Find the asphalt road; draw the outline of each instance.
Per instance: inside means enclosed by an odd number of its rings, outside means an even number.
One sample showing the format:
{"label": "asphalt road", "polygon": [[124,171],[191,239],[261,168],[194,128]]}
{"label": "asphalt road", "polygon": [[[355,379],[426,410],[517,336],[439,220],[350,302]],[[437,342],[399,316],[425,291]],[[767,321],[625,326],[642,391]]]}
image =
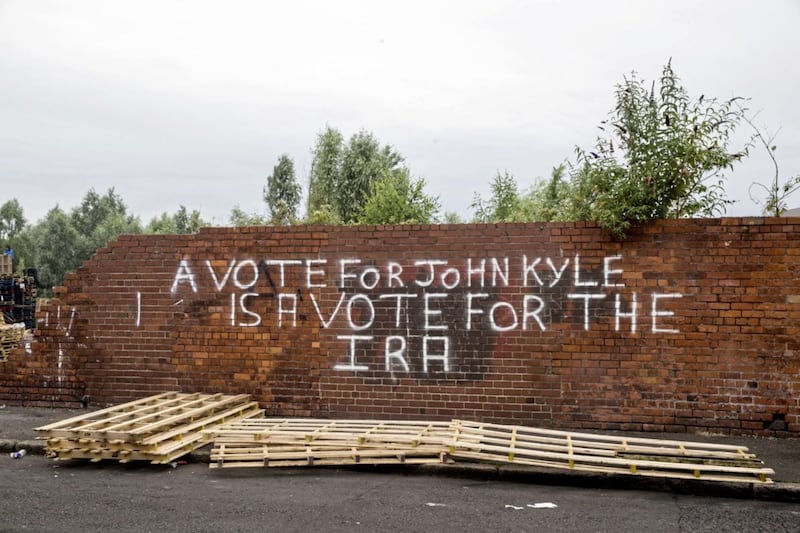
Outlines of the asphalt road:
{"label": "asphalt road", "polygon": [[211,470],[202,462],[171,467],[111,463],[57,462],[36,455],[14,460],[5,454],[0,459],[0,532],[222,532],[410,531],[419,532],[643,532],[800,532],[800,505],[765,501],[679,495],[673,493],[538,485],[515,481],[405,474],[395,471],[320,469],[236,469]]}

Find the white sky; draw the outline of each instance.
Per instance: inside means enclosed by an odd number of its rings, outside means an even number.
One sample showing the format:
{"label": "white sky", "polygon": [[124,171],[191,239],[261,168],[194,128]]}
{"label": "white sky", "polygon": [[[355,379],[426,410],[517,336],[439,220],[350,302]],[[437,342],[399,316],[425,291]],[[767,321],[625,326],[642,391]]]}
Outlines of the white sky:
{"label": "white sky", "polygon": [[[613,87],[632,69],[648,80],[657,77],[668,58],[692,96],[750,97],[758,125],[778,133],[776,154],[784,177],[800,173],[800,0],[534,1],[338,1],[0,0],[0,203],[17,197],[32,223],[57,203],[65,210],[77,205],[91,186],[101,194],[112,186],[143,221],[183,204],[219,224],[226,221],[233,205],[263,213],[262,186],[282,152],[294,158],[299,181],[305,185],[316,135],[328,123],[347,137],[365,128],[401,152],[414,176],[426,178],[429,192],[439,196],[444,209],[468,217],[474,191],[487,196],[489,183],[497,171],[510,171],[524,189],[572,154],[575,146],[591,147],[599,124],[613,105]],[[729,178],[728,196],[738,201],[728,215],[758,215],[761,210],[749,200],[747,189],[753,181],[769,182],[773,171],[764,153],[758,151]],[[789,205],[800,206],[800,192]]]}

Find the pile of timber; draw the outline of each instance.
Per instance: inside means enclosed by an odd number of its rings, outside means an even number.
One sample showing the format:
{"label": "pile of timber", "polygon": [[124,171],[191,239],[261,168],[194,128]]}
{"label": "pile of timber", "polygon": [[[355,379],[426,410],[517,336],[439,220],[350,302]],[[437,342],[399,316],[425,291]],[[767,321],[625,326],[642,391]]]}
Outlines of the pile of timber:
{"label": "pile of timber", "polygon": [[770,483],[773,471],[743,446],[616,436],[559,431],[520,426],[502,425],[456,420],[449,422],[408,421],[292,419],[251,418],[227,424],[206,432],[214,440],[210,466],[214,468],[384,464],[405,464],[467,462],[524,465],[589,472],[733,482]]}
{"label": "pile of timber", "polygon": [[448,462],[446,455],[446,443],[453,437],[450,422],[414,421],[284,419],[251,418],[226,425],[206,432],[214,441],[210,464],[211,468],[346,465],[369,464],[415,464]]}
{"label": "pile of timber", "polygon": [[123,462],[143,460],[156,464],[166,464],[208,443],[203,432],[230,422],[264,414],[257,403],[250,401],[250,395],[234,395],[169,392],[95,411],[37,428],[37,439],[46,440],[46,454],[59,460],[69,459],[112,460]]}
{"label": "pile of timber", "polygon": [[0,314],[0,361],[6,361],[12,349],[18,346],[22,341],[26,332],[24,323],[6,324],[1,312]]}
{"label": "pile of timber", "polygon": [[512,464],[601,473],[620,474],[714,481],[769,483],[774,472],[744,446],[617,436],[559,431],[520,426],[490,424],[458,420],[452,420],[453,435],[448,451],[451,457],[457,460],[487,462],[495,464]]}
{"label": "pile of timber", "polygon": [[246,395],[233,395],[169,392],[96,411],[37,428],[38,438],[46,441],[46,453],[57,459],[116,460],[122,462],[142,460],[165,465],[213,440],[210,466],[214,468],[402,464],[473,462],[519,465],[604,473],[734,482],[769,483],[774,472],[743,446],[559,431],[531,427],[463,421],[415,421],[265,418],[263,410]]}

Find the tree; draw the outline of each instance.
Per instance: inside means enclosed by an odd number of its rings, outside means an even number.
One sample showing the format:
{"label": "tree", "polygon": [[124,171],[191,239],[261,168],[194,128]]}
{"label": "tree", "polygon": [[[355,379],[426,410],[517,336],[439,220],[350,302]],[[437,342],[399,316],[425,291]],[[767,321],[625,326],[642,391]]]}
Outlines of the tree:
{"label": "tree", "polygon": [[178,234],[186,234],[197,233],[201,227],[208,226],[209,224],[201,218],[201,213],[197,210],[193,210],[190,214],[184,205],[180,205],[179,209],[173,216],[176,229]]}
{"label": "tree", "polygon": [[5,202],[0,208],[0,240],[8,240],[13,238],[23,230],[27,222],[24,216],[23,209],[18,200],[14,198]]}
{"label": "tree", "polygon": [[[358,221],[366,201],[372,191],[373,184],[401,168],[403,157],[389,145],[382,146],[373,134],[363,130],[352,136],[345,146],[341,132],[328,126],[318,137],[315,145],[309,182],[309,196],[307,214],[309,220],[323,218],[330,220],[339,220],[346,224]],[[329,205],[331,218],[315,212],[323,209],[325,205]]]}
{"label": "tree", "polygon": [[568,202],[570,198],[570,185],[565,179],[567,170],[563,164],[553,168],[549,179],[537,181],[530,190],[520,197],[515,213],[514,219],[518,221],[553,221],[566,220],[570,218]]}
{"label": "tree", "polygon": [[24,216],[23,209],[17,199],[11,199],[0,206],[0,243],[3,245],[9,245],[15,252],[14,258],[12,262],[12,269],[18,271],[26,267],[25,257],[29,254],[29,247],[24,237],[24,232],[27,222]]}
{"label": "tree", "polygon": [[268,225],[268,221],[267,218],[256,213],[248,213],[244,211],[237,205],[232,208],[229,218],[230,224],[235,227],[258,226]]}
{"label": "tree", "polygon": [[263,192],[270,215],[271,224],[284,225],[290,224],[297,219],[297,210],[300,200],[301,188],[296,179],[293,160],[286,154],[282,154],[274,168],[272,173],[267,179],[267,184]]}
{"label": "tree", "polygon": [[485,202],[477,192],[474,195],[473,201],[470,207],[474,210],[473,220],[476,222],[506,222],[513,221],[519,202],[519,195],[516,180],[513,176],[506,171],[502,174],[498,172],[492,182],[491,187],[492,197]]}
{"label": "tree", "polygon": [[122,199],[111,187],[104,196],[99,195],[92,188],[87,192],[80,205],[74,208],[69,215],[71,225],[80,237],[75,245],[76,253],[81,262],[89,259],[94,252],[121,234],[126,233],[136,234],[141,233],[141,228],[138,218],[127,213],[127,208]]}
{"label": "tree", "polygon": [[[788,208],[787,199],[800,188],[800,174],[790,178],[781,184],[779,166],[775,154],[777,147],[774,143],[777,133],[771,136],[766,129],[762,132],[754,123],[752,119],[745,116],[744,119],[754,131],[754,136],[753,140],[758,142],[766,151],[770,159],[775,175],[768,185],[758,182],[752,183],[749,189],[750,196],[754,203],[761,206],[764,214],[777,217],[781,216]],[[759,188],[767,195],[762,199],[755,196],[753,190]]]}
{"label": "tree", "polygon": [[85,195],[80,205],[74,208],[67,215],[58,205],[50,210],[44,219],[21,235],[28,251],[25,261],[38,269],[40,284],[45,291],[55,285],[62,283],[65,274],[76,269],[93,255],[96,250],[123,233],[140,233],[141,229],[138,218],[127,213],[127,208],[121,198],[112,187],[106,194],[101,196],[91,189]]}
{"label": "tree", "polygon": [[334,128],[326,126],[325,130],[318,134],[316,142],[312,152],[313,157],[310,170],[306,214],[310,219],[316,211],[324,209],[324,206],[332,206],[332,198],[335,187],[339,180],[344,149],[344,140],[342,134]]}
{"label": "tree", "polygon": [[448,211],[443,214],[442,219],[442,224],[461,224],[465,222],[459,214],[453,211]]}
{"label": "tree", "polygon": [[414,223],[425,224],[433,222],[439,209],[439,203],[438,198],[424,194],[425,180],[421,178],[413,181],[408,170],[404,168],[394,171],[373,183],[372,190],[365,203],[358,220],[361,224],[403,224]]}
{"label": "tree", "polygon": [[178,211],[171,215],[164,211],[160,216],[152,218],[145,228],[145,233],[160,234],[189,234],[198,232],[201,227],[210,225],[201,218],[201,213],[197,210],[193,210],[190,214],[184,205],[180,205]]}
{"label": "tree", "polygon": [[390,175],[392,171],[397,170],[404,158],[389,145],[381,147],[378,140],[372,133],[363,130],[351,137],[342,157],[342,166],[332,195],[334,209],[344,223],[356,222],[359,216],[375,182]]}
{"label": "tree", "polygon": [[64,277],[68,272],[76,270],[84,259],[80,246],[81,236],[74,226],[71,219],[59,206],[55,206],[46,215],[42,221],[32,228],[30,238],[34,253],[33,263],[37,268],[40,287],[46,291],[62,282]]}
{"label": "tree", "polygon": [[574,219],[595,220],[621,239],[631,225],[665,217],[711,216],[723,212],[729,203],[724,194],[724,172],[747,154],[747,146],[737,152],[728,149],[730,138],[745,114],[737,103],[740,98],[721,101],[701,95],[698,99],[691,99],[668,63],[664,68],[657,90],[654,82],[649,86],[634,73],[616,88],[616,107],[599,126],[606,136],[598,138],[592,151],[576,148],[577,160],[570,177],[569,216]]}

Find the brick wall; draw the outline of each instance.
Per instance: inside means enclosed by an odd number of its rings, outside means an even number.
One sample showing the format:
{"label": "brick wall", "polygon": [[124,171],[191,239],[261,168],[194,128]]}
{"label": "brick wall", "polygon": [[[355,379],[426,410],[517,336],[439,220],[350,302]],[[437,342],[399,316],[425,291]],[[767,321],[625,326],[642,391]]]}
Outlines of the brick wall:
{"label": "brick wall", "polygon": [[119,402],[166,390],[250,393],[273,415],[296,416],[446,419],[454,417],[554,427],[668,431],[712,431],[800,436],[800,255],[798,219],[725,219],[664,221],[644,227],[624,242],[615,242],[595,226],[583,223],[351,227],[209,228],[190,236],[124,236],[105,247],[65,282],[65,291],[40,312],[36,338],[0,365],[0,400],[29,404],[76,404],[86,397],[93,403]]}

